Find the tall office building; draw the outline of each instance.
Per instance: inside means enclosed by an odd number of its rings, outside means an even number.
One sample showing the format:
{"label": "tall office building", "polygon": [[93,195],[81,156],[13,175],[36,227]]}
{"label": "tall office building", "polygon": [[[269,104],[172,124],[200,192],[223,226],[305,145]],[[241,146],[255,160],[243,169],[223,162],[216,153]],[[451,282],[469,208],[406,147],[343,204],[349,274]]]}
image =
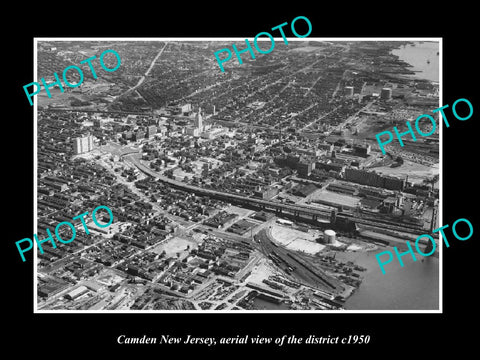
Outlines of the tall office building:
{"label": "tall office building", "polygon": [[91,151],[93,148],[93,136],[91,135],[87,135],[89,136],[75,138],[74,143],[74,153],[77,154],[85,153]]}
{"label": "tall office building", "polygon": [[199,129],[199,132],[203,132],[203,119],[201,113],[201,109],[199,106],[198,112],[195,118],[194,122],[195,128]]}

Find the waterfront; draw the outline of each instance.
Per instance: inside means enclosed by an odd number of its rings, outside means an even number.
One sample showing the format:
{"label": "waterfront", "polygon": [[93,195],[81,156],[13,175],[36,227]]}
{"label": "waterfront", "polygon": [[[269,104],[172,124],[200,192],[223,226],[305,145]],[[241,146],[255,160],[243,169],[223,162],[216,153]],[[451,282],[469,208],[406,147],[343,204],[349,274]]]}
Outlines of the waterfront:
{"label": "waterfront", "polygon": [[437,310],[439,306],[439,259],[435,257],[418,257],[415,263],[410,255],[402,257],[405,267],[401,267],[394,254],[394,260],[385,266],[386,273],[383,275],[374,254],[387,250],[394,252],[392,247],[386,247],[379,251],[367,252],[347,252],[337,253],[336,258],[343,261],[352,261],[368,269],[361,274],[364,278],[358,290],[346,301],[345,308],[347,310]]}
{"label": "waterfront", "polygon": [[402,45],[399,49],[394,49],[391,53],[398,56],[400,60],[402,60],[413,66],[410,69],[417,72],[414,76],[415,77],[437,82],[439,81],[439,63],[440,55],[436,55],[439,50],[439,42],[414,42],[413,44]]}
{"label": "waterfront", "polygon": [[[368,270],[361,273],[363,280],[360,286],[352,296],[347,299],[344,307],[346,311],[367,310],[439,310],[439,259],[435,257],[418,257],[415,263],[409,254],[403,257],[404,267],[402,268],[396,259],[385,266],[386,275],[383,275],[375,257],[377,253],[387,250],[393,251],[393,247],[386,247],[376,251],[368,252],[338,252],[335,258],[343,262],[352,261]],[[287,310],[289,306],[283,303],[276,304],[256,297],[254,301],[254,308],[261,310]]]}
{"label": "waterfront", "polygon": [[[358,253],[338,253],[336,258],[354,261],[359,265],[367,268],[362,284],[355,294],[347,300],[345,308],[349,310],[408,310],[413,309],[434,310],[439,308],[439,259],[435,257],[418,257],[415,263],[409,255],[402,258],[406,266],[402,268],[396,259],[386,266],[386,274],[383,276],[374,253]],[[430,80],[435,82],[439,82],[439,62],[441,54],[437,55],[439,51],[439,42],[415,42],[411,44],[403,45],[398,49],[394,49],[390,52],[411,65],[411,70],[417,71],[413,78]],[[393,252],[391,247],[385,249]]]}
{"label": "waterfront", "polygon": [[253,300],[254,307],[255,309],[260,310],[288,310],[289,306],[286,304],[282,302],[278,304],[277,304],[258,297]]}

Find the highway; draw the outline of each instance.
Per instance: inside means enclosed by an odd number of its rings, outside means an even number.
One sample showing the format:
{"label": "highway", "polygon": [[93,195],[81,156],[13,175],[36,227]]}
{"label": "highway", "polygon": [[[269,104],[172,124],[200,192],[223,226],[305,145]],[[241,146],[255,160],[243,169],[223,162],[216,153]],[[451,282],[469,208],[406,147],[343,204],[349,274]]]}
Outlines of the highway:
{"label": "highway", "polygon": [[253,204],[265,208],[272,208],[280,210],[285,210],[294,214],[306,214],[314,216],[320,216],[325,218],[329,218],[331,212],[306,205],[287,204],[266,200],[254,198],[247,198],[243,196],[203,188],[187,184],[183,182],[171,179],[156,172],[139,162],[138,155],[129,154],[123,157],[129,161],[141,171],[148,175],[156,178],[165,183],[177,188],[198,194],[219,198],[223,200],[236,202]]}

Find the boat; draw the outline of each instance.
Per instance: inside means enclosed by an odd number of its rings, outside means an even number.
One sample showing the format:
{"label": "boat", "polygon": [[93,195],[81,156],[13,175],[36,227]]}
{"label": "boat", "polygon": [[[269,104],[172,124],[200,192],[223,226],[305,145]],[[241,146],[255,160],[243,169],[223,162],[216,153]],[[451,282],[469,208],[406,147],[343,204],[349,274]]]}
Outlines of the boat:
{"label": "boat", "polygon": [[427,61],[427,64],[430,64],[430,60],[427,59],[426,63]]}

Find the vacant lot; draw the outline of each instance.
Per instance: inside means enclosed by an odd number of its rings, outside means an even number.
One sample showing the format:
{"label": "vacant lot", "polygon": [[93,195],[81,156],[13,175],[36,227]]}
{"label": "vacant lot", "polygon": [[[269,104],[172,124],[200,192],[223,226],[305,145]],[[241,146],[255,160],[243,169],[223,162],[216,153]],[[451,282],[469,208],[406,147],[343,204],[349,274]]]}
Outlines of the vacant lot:
{"label": "vacant lot", "polygon": [[352,207],[356,207],[360,199],[356,197],[344,194],[333,192],[326,190],[320,190],[311,195],[310,199],[313,203],[317,200],[324,201],[332,204]]}
{"label": "vacant lot", "polygon": [[322,235],[320,231],[311,231],[305,232],[297,230],[287,227],[281,226],[274,224],[271,228],[271,235],[275,241],[284,247],[291,250],[299,251],[303,251],[310,254],[314,254],[324,249],[324,245],[317,243],[315,239]]}
{"label": "vacant lot", "polygon": [[404,179],[408,174],[408,181],[415,183],[421,183],[423,179],[430,178],[439,173],[439,167],[438,163],[433,166],[428,166],[416,163],[409,161],[404,161],[404,164],[399,167],[395,168],[387,167],[376,167],[375,171],[381,174],[394,176]]}
{"label": "vacant lot", "polygon": [[195,241],[179,237],[175,237],[170,240],[157,246],[152,251],[159,254],[165,250],[167,257],[175,257],[177,253],[181,253],[186,252],[187,246],[190,246],[190,249],[199,247]]}
{"label": "vacant lot", "polygon": [[235,206],[232,205],[225,209],[226,212],[230,214],[234,214],[238,215],[239,218],[242,218],[247,217],[254,213],[255,211],[248,209],[243,208]]}

